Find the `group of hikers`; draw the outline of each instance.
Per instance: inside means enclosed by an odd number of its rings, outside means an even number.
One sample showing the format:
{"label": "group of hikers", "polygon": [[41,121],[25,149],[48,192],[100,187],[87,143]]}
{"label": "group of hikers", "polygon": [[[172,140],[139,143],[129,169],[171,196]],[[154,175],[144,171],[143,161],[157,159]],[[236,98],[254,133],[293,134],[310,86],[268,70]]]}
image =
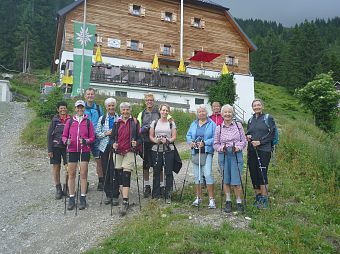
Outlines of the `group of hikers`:
{"label": "group of hikers", "polygon": [[[100,105],[95,102],[95,90],[91,87],[85,91],[85,101],[79,100],[75,102],[75,114],[71,116],[67,114],[67,103],[61,101],[57,105],[57,115],[53,117],[48,132],[48,153],[53,169],[53,176],[56,187],[55,199],[61,199],[64,195],[69,197],[67,209],[72,211],[75,207],[81,210],[86,208],[86,204],[88,165],[91,152],[95,159],[98,178],[97,190],[105,192],[106,198],[104,203],[113,206],[118,206],[120,195],[122,200],[120,213],[123,217],[129,209],[129,193],[132,172],[136,169],[138,190],[139,191],[136,155],[140,155],[143,160],[143,192],[144,198],[151,197],[155,199],[163,198],[170,204],[173,191],[174,179],[173,171],[178,172],[179,168],[176,161],[180,160],[175,144],[177,133],[177,129],[175,121],[170,114],[170,106],[164,103],[156,107],[153,93],[145,94],[145,103],[146,107],[136,118],[131,115],[132,106],[129,102],[123,102],[119,105],[120,115],[116,113],[117,102],[114,98],[110,97],[105,100],[105,113]],[[248,122],[246,134],[241,123],[236,121],[233,107],[227,104],[221,107],[219,102],[212,102],[213,115],[208,116],[208,108],[204,105],[197,106],[197,119],[192,122],[187,132],[186,140],[191,150],[191,159],[195,182],[196,198],[191,205],[199,207],[202,202],[202,186],[206,186],[209,197],[208,208],[212,209],[216,208],[213,172],[212,166],[214,151],[218,154],[218,169],[221,177],[225,199],[225,206],[224,211],[229,214],[232,210],[231,191],[234,190],[236,200],[235,207],[237,211],[244,211],[244,198],[242,179],[242,172],[244,164],[243,151],[248,145],[247,161],[255,194],[255,206],[259,208],[268,208],[268,181],[267,172],[276,131],[275,120],[269,115],[263,113],[263,102],[256,98],[252,103],[253,115]],[[60,178],[61,160],[67,167],[67,181],[62,189]],[[152,189],[150,178],[150,168],[153,168],[152,175]],[[75,182],[78,171],[78,183],[76,192]]]}

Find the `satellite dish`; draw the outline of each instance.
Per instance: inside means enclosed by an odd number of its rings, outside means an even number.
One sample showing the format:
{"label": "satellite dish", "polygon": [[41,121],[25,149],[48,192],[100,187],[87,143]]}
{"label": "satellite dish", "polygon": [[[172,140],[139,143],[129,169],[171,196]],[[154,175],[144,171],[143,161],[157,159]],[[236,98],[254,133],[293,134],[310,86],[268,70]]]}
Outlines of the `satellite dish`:
{"label": "satellite dish", "polygon": [[55,62],[56,65],[60,64],[59,63],[59,59],[56,59]]}

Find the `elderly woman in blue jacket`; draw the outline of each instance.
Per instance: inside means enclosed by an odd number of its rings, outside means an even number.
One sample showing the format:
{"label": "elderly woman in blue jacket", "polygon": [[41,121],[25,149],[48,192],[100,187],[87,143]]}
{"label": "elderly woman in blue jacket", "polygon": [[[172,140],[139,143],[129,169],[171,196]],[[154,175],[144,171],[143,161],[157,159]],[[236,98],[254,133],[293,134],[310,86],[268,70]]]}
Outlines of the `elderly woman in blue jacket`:
{"label": "elderly woman in blue jacket", "polygon": [[195,177],[196,191],[196,198],[192,205],[199,206],[202,201],[202,188],[201,184],[203,175],[205,176],[209,198],[209,202],[208,207],[211,209],[217,208],[216,207],[214,196],[214,180],[212,174],[212,162],[214,150],[213,146],[214,138],[214,134],[216,125],[208,116],[207,109],[205,105],[199,105],[197,109],[197,118],[191,125],[187,133],[186,138],[187,142],[190,146],[192,155],[193,169]]}

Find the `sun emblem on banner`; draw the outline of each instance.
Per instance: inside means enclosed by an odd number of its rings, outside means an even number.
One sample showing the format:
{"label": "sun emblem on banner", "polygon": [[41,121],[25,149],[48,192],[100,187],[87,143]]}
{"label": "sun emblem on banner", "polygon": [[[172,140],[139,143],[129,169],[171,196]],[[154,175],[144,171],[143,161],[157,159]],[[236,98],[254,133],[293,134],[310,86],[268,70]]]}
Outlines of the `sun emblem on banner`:
{"label": "sun emblem on banner", "polygon": [[85,32],[82,26],[81,29],[79,33],[76,33],[77,37],[76,39],[77,39],[82,46],[86,46],[88,42],[91,42],[91,38],[93,35],[88,32],[88,28],[87,26]]}

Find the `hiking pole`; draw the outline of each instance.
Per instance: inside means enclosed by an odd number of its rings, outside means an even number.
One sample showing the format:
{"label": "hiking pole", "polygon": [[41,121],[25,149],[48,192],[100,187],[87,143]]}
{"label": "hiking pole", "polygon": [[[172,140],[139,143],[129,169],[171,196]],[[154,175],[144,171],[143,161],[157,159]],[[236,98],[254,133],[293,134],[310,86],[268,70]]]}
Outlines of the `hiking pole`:
{"label": "hiking pole", "polygon": [[137,186],[138,196],[139,202],[140,212],[141,210],[141,201],[140,196],[139,181],[138,175],[137,164],[136,155],[136,151],[134,148],[134,159],[136,174],[137,182]]}
{"label": "hiking pole", "polygon": [[237,153],[235,150],[235,145],[233,145],[233,152],[235,156],[237,165],[238,172],[239,176],[242,189],[243,196],[244,198],[244,188],[242,180],[241,172],[239,166],[238,162],[239,164]]}
{"label": "hiking pole", "polygon": [[66,206],[67,200],[68,184],[68,167],[69,159],[69,155],[68,148],[69,150],[69,145],[67,145],[66,150],[66,156],[67,164],[65,165],[66,169],[65,184],[64,202],[64,215],[66,215],[66,212],[67,208],[66,210],[67,204]]}
{"label": "hiking pole", "polygon": [[109,168],[109,165],[111,157],[111,149],[109,149],[109,153],[107,163],[105,175],[104,180],[104,187],[102,191],[101,197],[100,206],[102,205],[104,192],[105,187],[107,179],[108,172]]}
{"label": "hiking pole", "polygon": [[167,192],[167,185],[166,168],[165,155],[165,151],[164,142],[163,145],[163,176],[164,180],[163,180],[165,185],[164,196],[164,200],[166,204]]}
{"label": "hiking pole", "polygon": [[246,175],[245,187],[244,194],[244,199],[245,209],[246,211],[247,201],[246,203],[247,191],[247,186],[248,178],[249,162],[249,152],[248,150],[247,156],[247,160]]}
{"label": "hiking pole", "polygon": [[263,168],[264,168],[266,167],[262,167],[262,166],[258,152],[256,147],[254,147],[258,162],[260,171],[261,173],[262,178],[264,186],[265,186],[266,193],[269,200],[269,195],[266,183],[265,182],[264,176],[263,173]]}
{"label": "hiking pole", "polygon": [[[201,160],[201,147],[199,147],[199,151],[198,164],[199,174],[198,172],[199,180],[199,184],[198,188],[199,186],[198,194],[201,194],[202,190],[201,189],[201,178],[200,180],[201,176],[201,164],[200,166]],[[198,202],[198,209],[199,211],[200,202]]]}
{"label": "hiking pole", "polygon": [[221,179],[221,184],[220,199],[221,211],[222,213],[223,197],[223,189],[224,175],[225,159],[225,152],[223,147],[223,169],[220,164],[221,163],[217,163],[219,164],[219,171],[221,172],[219,172]]}
{"label": "hiking pole", "polygon": [[[115,150],[113,150],[115,151],[111,150],[111,155],[114,151],[115,154],[113,164],[113,177],[112,186],[111,184],[112,192],[116,183],[115,169],[116,161],[116,156],[117,154]],[[113,197],[112,195],[111,206],[111,217],[113,214]]]}
{"label": "hiking pole", "polygon": [[78,176],[77,187],[76,197],[75,212],[75,216],[77,216],[78,205],[79,193],[80,189],[81,191],[80,184],[80,172],[81,168],[82,156],[82,143],[80,146],[80,151],[79,166]]}
{"label": "hiking pole", "polygon": [[190,156],[191,155],[187,165],[187,167],[184,180],[183,183],[181,192],[180,197],[180,201],[181,203],[182,199],[184,188],[185,185],[188,172],[188,170],[190,163],[192,155],[190,152]]}

